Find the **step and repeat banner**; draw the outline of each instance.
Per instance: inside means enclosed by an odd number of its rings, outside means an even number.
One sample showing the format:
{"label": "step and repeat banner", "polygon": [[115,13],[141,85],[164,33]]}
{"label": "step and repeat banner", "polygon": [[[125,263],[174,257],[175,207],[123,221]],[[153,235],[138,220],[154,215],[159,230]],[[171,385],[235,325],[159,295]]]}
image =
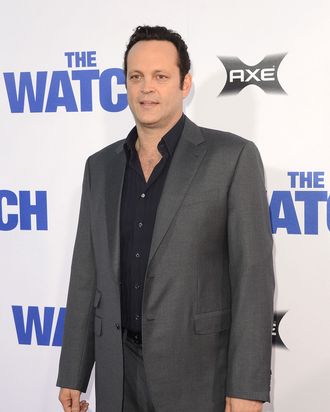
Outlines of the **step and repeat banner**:
{"label": "step and repeat banner", "polygon": [[[45,2],[38,0],[27,2],[15,0],[3,5],[0,18],[0,240],[1,260],[0,319],[1,411],[61,411],[55,384],[61,344],[72,252],[78,216],[84,162],[90,154],[127,135],[134,123],[128,107],[122,67],[123,54],[129,37],[136,26],[141,24],[164,25],[179,32],[188,45],[192,62],[193,88],[185,103],[185,113],[199,125],[233,132],[254,141],[260,150],[264,163],[273,233],[276,280],[275,312],[273,332],[272,403],[265,405],[264,411],[289,412],[328,411],[328,390],[330,386],[329,324],[330,292],[330,75],[330,2],[318,0],[284,1],[167,1],[159,4],[154,2],[69,1]],[[85,397],[90,400],[90,410],[95,411],[93,377]]]}

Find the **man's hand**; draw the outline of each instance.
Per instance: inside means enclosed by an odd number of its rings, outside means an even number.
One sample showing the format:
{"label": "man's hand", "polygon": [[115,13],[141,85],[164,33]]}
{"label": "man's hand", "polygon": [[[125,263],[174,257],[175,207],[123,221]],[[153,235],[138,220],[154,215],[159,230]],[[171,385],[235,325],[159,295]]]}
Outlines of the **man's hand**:
{"label": "man's hand", "polygon": [[86,412],[88,409],[89,404],[84,400],[80,402],[80,397],[81,391],[65,388],[61,388],[60,391],[59,395],[59,399],[62,405],[65,412]]}
{"label": "man's hand", "polygon": [[262,410],[263,403],[259,401],[250,400],[234,398],[226,397],[226,405],[225,412],[261,412]]}

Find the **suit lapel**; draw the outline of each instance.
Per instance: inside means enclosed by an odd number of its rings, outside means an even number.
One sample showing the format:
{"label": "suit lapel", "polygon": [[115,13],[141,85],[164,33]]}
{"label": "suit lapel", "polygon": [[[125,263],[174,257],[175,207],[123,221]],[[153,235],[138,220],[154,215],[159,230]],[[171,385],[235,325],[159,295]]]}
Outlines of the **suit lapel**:
{"label": "suit lapel", "polygon": [[115,155],[109,163],[107,168],[106,185],[105,189],[106,193],[105,212],[107,224],[107,228],[109,251],[110,264],[114,271],[115,279],[118,283],[120,280],[120,210],[122,190],[125,172],[126,162],[126,155],[121,144],[116,150]]}
{"label": "suit lapel", "polygon": [[198,127],[186,117],[185,122],[185,126],[171,162],[167,177],[158,207],[154,228],[150,251],[149,255],[148,266],[153,258],[172,221],[176,214],[185,196],[191,182],[205,154],[206,150],[203,137]]}

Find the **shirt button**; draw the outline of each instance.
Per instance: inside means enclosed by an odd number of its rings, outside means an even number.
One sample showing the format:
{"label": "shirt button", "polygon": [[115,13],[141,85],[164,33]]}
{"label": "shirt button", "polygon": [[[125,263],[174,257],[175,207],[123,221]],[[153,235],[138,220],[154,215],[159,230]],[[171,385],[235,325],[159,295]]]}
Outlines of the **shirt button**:
{"label": "shirt button", "polygon": [[119,330],[120,328],[120,324],[119,323],[115,323],[115,327]]}
{"label": "shirt button", "polygon": [[143,193],[139,196],[142,198],[145,198],[146,194],[145,196],[145,193]]}
{"label": "shirt button", "polygon": [[139,320],[140,319],[140,315],[138,314],[135,315],[135,320]]}
{"label": "shirt button", "polygon": [[138,225],[139,228],[142,228],[143,224],[142,222],[139,222]]}
{"label": "shirt button", "polygon": [[137,252],[135,255],[136,258],[140,258],[140,253]]}
{"label": "shirt button", "polygon": [[135,290],[136,289],[140,289],[141,288],[141,284],[138,284],[138,283],[134,285]]}

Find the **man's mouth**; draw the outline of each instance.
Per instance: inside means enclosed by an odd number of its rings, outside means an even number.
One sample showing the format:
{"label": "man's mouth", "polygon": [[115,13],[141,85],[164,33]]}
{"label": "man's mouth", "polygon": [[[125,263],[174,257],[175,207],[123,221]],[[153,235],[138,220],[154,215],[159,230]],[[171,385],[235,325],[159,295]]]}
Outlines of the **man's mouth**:
{"label": "man's mouth", "polygon": [[142,100],[144,101],[140,101],[140,104],[145,107],[151,107],[157,105],[158,103],[157,101],[147,100]]}

